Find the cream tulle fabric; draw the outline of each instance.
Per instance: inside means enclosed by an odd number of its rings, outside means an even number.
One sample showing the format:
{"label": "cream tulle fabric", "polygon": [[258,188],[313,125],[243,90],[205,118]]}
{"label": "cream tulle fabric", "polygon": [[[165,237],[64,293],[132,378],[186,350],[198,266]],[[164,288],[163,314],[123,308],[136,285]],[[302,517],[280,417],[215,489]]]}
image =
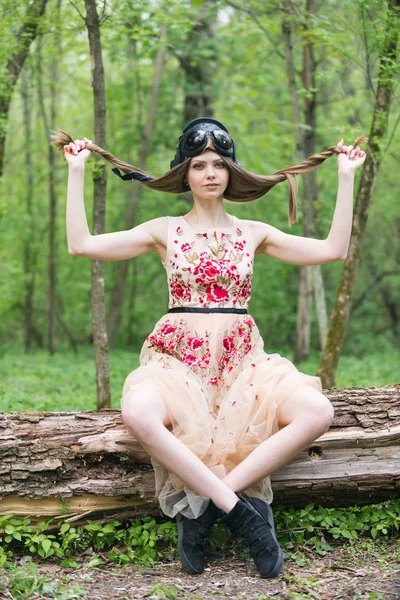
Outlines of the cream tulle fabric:
{"label": "cream tulle fabric", "polygon": [[[310,386],[322,390],[319,378],[301,374],[291,362],[277,354],[267,355],[264,350],[262,339],[253,319],[247,314],[229,314],[169,313],[160,319],[142,347],[140,367],[128,375],[124,385],[122,402],[133,402],[136,395],[160,395],[165,402],[171,418],[173,434],[195,453],[217,476],[222,478],[246,457],[259,444],[277,431],[276,411],[279,403],[301,387]],[[169,307],[226,307],[247,308],[250,297],[254,249],[248,222],[234,218],[231,226],[224,229],[194,229],[181,217],[170,217],[167,256],[164,266],[167,272],[170,296]],[[190,518],[198,517],[207,507],[209,501],[186,487],[180,479],[153,461],[156,479],[156,492],[163,512],[172,517],[179,512]],[[271,502],[272,492],[268,476],[248,490],[249,494]]]}

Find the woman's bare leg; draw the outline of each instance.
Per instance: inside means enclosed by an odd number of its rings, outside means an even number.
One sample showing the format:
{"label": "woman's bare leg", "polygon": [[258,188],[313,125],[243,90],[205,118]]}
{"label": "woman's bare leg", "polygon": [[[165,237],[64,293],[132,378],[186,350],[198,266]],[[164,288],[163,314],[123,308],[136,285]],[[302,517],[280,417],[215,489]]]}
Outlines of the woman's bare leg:
{"label": "woman's bare leg", "polygon": [[176,475],[190,488],[201,496],[211,498],[215,505],[224,511],[229,512],[237,502],[238,498],[232,489],[220,479],[189,449],[167,429],[170,419],[164,401],[152,386],[142,386],[139,392],[132,393],[123,399],[122,418],[134,437],[138,440],[151,457],[170,472]]}
{"label": "woman's bare leg", "polygon": [[241,491],[268,475],[278,470],[307,448],[314,440],[327,431],[333,419],[333,407],[327,398],[312,387],[306,387],[293,394],[282,403],[278,410],[278,423],[280,430],[262,443],[222,480],[235,492]]}

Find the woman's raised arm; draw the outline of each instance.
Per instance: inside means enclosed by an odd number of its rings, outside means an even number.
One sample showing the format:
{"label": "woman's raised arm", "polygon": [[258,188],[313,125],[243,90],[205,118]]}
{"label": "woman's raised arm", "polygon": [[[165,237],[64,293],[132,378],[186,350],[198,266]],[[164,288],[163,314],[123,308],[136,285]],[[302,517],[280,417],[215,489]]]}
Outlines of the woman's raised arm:
{"label": "woman's raised arm", "polygon": [[167,220],[165,216],[142,224],[130,230],[97,235],[91,235],[88,227],[84,202],[84,175],[85,165],[90,156],[91,152],[84,148],[84,143],[77,139],[75,144],[68,144],[64,149],[64,154],[69,167],[66,220],[68,250],[71,255],[76,255],[99,260],[118,260],[131,258],[147,252],[156,251],[164,258],[167,235]]}
{"label": "woman's raised arm", "polygon": [[325,240],[310,238],[287,234],[265,223],[252,222],[254,242],[258,253],[264,253],[289,263],[300,265],[313,265],[346,259],[351,234],[352,222],[354,177],[355,171],[364,163],[366,154],[358,148],[342,146],[342,141],[338,145],[342,147],[342,153],[338,155],[339,177],[337,198],[336,205],[329,234]]}

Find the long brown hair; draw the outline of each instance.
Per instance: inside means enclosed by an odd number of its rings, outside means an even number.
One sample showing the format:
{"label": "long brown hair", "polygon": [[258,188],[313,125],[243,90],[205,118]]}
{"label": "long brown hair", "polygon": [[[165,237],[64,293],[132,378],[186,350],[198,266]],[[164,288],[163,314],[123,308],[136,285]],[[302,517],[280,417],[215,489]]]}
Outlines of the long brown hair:
{"label": "long brown hair", "polygon": [[[222,157],[230,173],[229,181],[223,197],[229,200],[239,202],[247,202],[257,199],[264,195],[277,184],[287,180],[289,187],[289,224],[293,224],[297,217],[297,187],[295,181],[295,175],[312,171],[322,164],[326,159],[333,155],[341,152],[340,147],[334,145],[324,151],[311,156],[301,163],[278,171],[269,176],[262,176],[247,171],[228,158]],[[136,167],[118,159],[106,150],[93,143],[86,143],[86,148],[99,154],[116,168],[127,174],[132,173],[136,175],[134,178],[139,180],[144,185],[152,189],[177,194],[188,192],[188,187],[185,183],[186,175],[190,160],[187,159],[182,163],[168,171],[160,177],[154,177],[150,174]],[[51,136],[53,146],[64,153],[64,146],[74,141],[71,135],[62,130],[58,130],[55,134]],[[354,142],[354,147],[369,141],[363,134]]]}

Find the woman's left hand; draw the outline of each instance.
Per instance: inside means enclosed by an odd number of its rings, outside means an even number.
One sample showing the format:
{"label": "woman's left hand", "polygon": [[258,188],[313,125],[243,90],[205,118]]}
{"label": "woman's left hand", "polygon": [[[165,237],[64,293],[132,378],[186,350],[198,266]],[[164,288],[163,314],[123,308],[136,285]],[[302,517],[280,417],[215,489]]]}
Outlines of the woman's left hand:
{"label": "woman's left hand", "polygon": [[347,146],[343,145],[343,140],[341,139],[337,145],[342,151],[337,155],[338,163],[338,170],[339,174],[353,174],[365,161],[366,157],[366,153],[362,151],[359,147]]}

